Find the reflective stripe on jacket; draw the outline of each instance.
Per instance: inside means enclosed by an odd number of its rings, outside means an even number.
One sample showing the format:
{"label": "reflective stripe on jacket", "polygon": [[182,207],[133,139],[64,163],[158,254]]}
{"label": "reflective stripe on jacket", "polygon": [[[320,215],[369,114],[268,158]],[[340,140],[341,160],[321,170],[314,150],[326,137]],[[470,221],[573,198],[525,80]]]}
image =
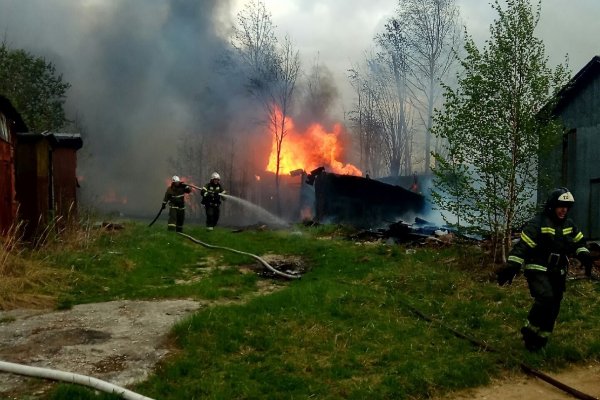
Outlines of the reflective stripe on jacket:
{"label": "reflective stripe on jacket", "polygon": [[183,209],[185,204],[185,194],[190,193],[192,188],[187,185],[181,184],[179,185],[172,185],[167,188],[163,201],[164,203],[169,203],[171,207]]}
{"label": "reflective stripe on jacket", "polygon": [[203,197],[202,204],[210,206],[219,206],[221,203],[221,198],[220,194],[226,192],[223,188],[220,183],[214,183],[211,181],[204,186],[201,190],[201,194]]}
{"label": "reflective stripe on jacket", "polygon": [[568,264],[568,256],[573,254],[578,255],[589,251],[585,246],[584,236],[569,218],[562,221],[558,221],[542,213],[530,220],[521,233],[520,238],[509,253],[508,262],[520,265],[525,270],[532,270],[546,272],[550,270],[565,274]]}

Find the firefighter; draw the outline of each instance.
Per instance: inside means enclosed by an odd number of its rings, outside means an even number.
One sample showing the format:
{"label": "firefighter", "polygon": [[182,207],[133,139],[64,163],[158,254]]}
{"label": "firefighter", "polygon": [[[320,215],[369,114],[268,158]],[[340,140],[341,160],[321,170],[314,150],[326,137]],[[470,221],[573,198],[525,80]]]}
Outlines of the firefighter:
{"label": "firefighter", "polygon": [[164,209],[168,203],[170,207],[169,209],[168,230],[178,232],[182,232],[185,218],[185,194],[190,193],[192,188],[181,181],[181,179],[177,176],[173,176],[171,184],[167,189],[165,193],[162,205],[162,209]]}
{"label": "firefighter", "polygon": [[552,190],[545,204],[543,211],[530,220],[522,231],[520,238],[509,253],[507,264],[498,271],[497,278],[499,285],[510,284],[516,275],[523,269],[533,301],[525,325],[520,329],[526,349],[530,351],[538,351],[545,347],[559,313],[560,306],[566,286],[566,278],[569,261],[568,256],[575,255],[584,266],[586,275],[591,276],[592,262],[589,251],[585,246],[583,235],[567,215],[574,203],[574,197],[567,188],[562,187]]}
{"label": "firefighter", "polygon": [[214,229],[218,222],[220,214],[221,195],[226,193],[220,183],[220,176],[217,172],[213,172],[210,180],[205,186],[201,188],[202,201],[200,202],[205,206],[206,220],[206,226],[209,231]]}

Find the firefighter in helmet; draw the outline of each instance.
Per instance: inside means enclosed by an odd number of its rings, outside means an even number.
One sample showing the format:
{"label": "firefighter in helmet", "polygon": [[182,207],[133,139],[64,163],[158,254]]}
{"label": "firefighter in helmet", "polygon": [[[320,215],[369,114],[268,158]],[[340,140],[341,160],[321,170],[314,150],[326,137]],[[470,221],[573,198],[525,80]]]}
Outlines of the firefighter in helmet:
{"label": "firefighter in helmet", "polygon": [[185,194],[190,193],[192,188],[181,181],[181,179],[177,176],[173,176],[170,186],[166,189],[162,205],[163,210],[168,203],[170,207],[169,209],[168,230],[178,232],[182,232],[185,218]]}
{"label": "firefighter in helmet", "polygon": [[566,277],[569,264],[568,256],[575,255],[584,266],[586,275],[591,276],[592,261],[589,250],[585,246],[585,241],[582,233],[567,215],[574,203],[574,197],[567,188],[562,187],[552,190],[542,211],[529,221],[522,231],[519,241],[515,244],[509,254],[507,264],[497,272],[498,283],[502,286],[506,283],[510,284],[514,278],[522,269],[526,278],[533,303],[529,311],[526,322],[521,331],[525,346],[530,351],[538,351],[546,345],[558,315],[566,284]]}
{"label": "firefighter in helmet", "polygon": [[220,207],[222,200],[221,194],[225,194],[226,193],[220,182],[220,176],[217,172],[213,172],[210,181],[205,185],[201,189],[202,200],[201,203],[205,206],[206,220],[206,224],[207,230],[213,230],[217,224],[220,216]]}

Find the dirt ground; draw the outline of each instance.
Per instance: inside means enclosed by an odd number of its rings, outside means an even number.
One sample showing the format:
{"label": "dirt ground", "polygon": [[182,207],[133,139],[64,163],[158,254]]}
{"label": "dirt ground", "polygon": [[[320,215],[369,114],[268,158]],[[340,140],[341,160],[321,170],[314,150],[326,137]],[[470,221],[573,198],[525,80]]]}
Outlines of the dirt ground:
{"label": "dirt ground", "polygon": [[[523,373],[492,382],[489,386],[454,393],[448,396],[435,398],[435,400],[518,400],[529,399],[552,400],[570,400],[578,398],[538,378],[529,376]],[[584,366],[571,368],[559,373],[544,373],[555,379],[592,398],[600,398],[600,362]]]}

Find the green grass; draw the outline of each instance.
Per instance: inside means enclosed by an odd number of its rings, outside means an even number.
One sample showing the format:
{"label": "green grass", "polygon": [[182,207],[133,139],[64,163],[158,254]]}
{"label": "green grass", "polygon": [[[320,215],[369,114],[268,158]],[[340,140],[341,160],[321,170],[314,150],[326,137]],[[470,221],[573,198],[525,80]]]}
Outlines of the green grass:
{"label": "green grass", "polygon": [[[344,239],[348,230],[337,227],[297,228],[293,231],[247,231],[235,233],[221,227],[209,233],[198,227],[186,227],[186,233],[209,243],[261,255],[269,253],[300,256],[311,270],[300,280],[281,282],[286,289],[239,304],[203,309],[173,328],[172,337],[181,350],[160,364],[151,378],[131,389],[154,399],[365,399],[423,399],[449,391],[481,385],[508,370],[517,371],[519,359],[541,370],[557,370],[571,363],[600,358],[600,306],[597,302],[598,287],[590,281],[572,281],[568,289],[553,337],[544,353],[530,354],[524,350],[518,332],[529,308],[530,298],[522,276],[509,288],[499,288],[490,278],[490,271],[478,246],[469,245],[440,248],[418,248],[410,255],[402,245],[358,244]],[[58,302],[65,307],[80,303],[118,299],[174,298],[221,299],[236,298],[257,291],[258,275],[241,273],[241,267],[256,264],[249,257],[225,251],[207,249],[173,233],[129,223],[123,231],[107,232],[86,248],[44,255],[56,267],[71,270],[69,281]],[[445,325],[486,343],[500,352],[487,352],[456,336],[439,323],[427,322],[413,313],[412,306]],[[231,267],[207,272],[207,264]],[[52,392],[53,400],[72,398]]]}

